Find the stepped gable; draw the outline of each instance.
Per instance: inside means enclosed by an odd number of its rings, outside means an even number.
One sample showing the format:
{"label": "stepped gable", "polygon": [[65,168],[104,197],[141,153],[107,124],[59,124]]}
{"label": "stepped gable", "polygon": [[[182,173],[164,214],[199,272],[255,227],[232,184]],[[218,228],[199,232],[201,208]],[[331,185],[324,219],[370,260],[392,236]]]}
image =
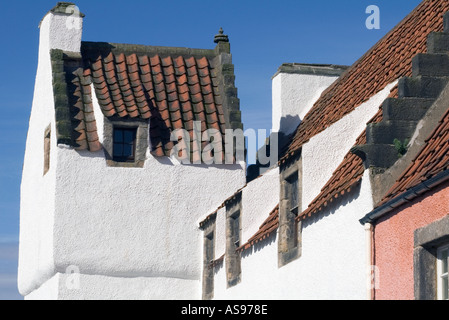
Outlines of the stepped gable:
{"label": "stepped gable", "polygon": [[[437,125],[432,132],[427,138],[424,145],[408,166],[376,206],[376,208],[380,208],[396,198],[402,196],[411,191],[419,185],[426,184],[419,192],[424,192],[437,185],[433,183],[425,183],[431,180],[436,180],[437,184],[445,180],[435,179],[439,176],[444,175],[449,167],[449,109],[446,109]],[[437,83],[441,82],[440,87],[449,82],[449,13],[444,14],[444,32],[432,33],[429,37],[429,53],[420,55],[416,59],[416,76],[426,80],[427,83]],[[404,88],[404,92],[410,95],[423,95],[428,96],[434,94],[435,90],[434,85],[438,90],[438,84],[423,86],[423,79],[415,83],[409,81],[415,85],[408,84]],[[411,199],[419,194],[412,193],[408,198]]]}
{"label": "stepped gable", "polygon": [[[389,201],[404,194],[415,187],[447,171],[449,167],[449,109],[448,111],[441,120],[438,126],[427,140],[425,145],[419,154],[400,177],[377,206],[379,207],[385,204]],[[432,186],[429,184],[425,191],[429,190]]]}

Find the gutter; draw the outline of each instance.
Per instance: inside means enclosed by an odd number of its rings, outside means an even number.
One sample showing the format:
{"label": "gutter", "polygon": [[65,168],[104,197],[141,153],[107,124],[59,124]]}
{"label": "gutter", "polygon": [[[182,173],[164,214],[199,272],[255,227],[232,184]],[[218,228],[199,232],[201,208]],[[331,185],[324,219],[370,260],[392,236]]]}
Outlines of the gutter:
{"label": "gutter", "polygon": [[367,223],[371,224],[381,217],[404,204],[409,202],[415,198],[437,186],[440,184],[449,180],[449,170],[446,170],[410,189],[398,196],[392,199],[379,207],[376,208],[358,221],[363,225]]}

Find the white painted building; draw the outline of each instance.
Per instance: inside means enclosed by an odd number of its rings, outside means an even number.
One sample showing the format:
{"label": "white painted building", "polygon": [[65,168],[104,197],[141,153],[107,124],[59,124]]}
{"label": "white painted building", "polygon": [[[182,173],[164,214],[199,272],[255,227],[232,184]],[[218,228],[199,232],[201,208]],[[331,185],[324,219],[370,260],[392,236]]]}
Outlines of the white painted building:
{"label": "white painted building", "polygon": [[[241,192],[241,212],[240,229],[241,245],[247,248],[240,248],[240,278],[238,284],[229,284],[226,260],[226,235],[233,232],[225,229],[231,227],[226,222],[226,203],[232,201],[228,199],[216,213],[213,224],[206,219],[204,228],[206,233],[215,228],[216,235],[215,239],[214,288],[213,293],[208,297],[220,300],[235,299],[357,299],[365,299],[367,295],[367,266],[366,233],[359,220],[373,208],[371,187],[368,170],[364,173],[360,183],[349,194],[337,200],[320,212],[302,222],[300,240],[300,253],[290,263],[279,262],[279,229],[271,230],[264,230],[267,217],[271,214],[275,204],[279,203],[280,181],[284,179],[279,173],[279,167],[274,167],[249,183]],[[323,186],[331,179],[333,174],[366,126],[367,122],[377,113],[381,104],[389,95],[396,83],[391,83],[383,90],[322,132],[314,136],[302,146],[299,169],[300,188],[299,193],[301,197],[299,212],[304,212],[320,193]],[[308,74],[307,95],[318,97],[334,77],[322,82]],[[301,92],[301,82],[285,81],[287,89],[279,84],[279,77],[283,78],[282,70],[273,78],[273,96],[283,96],[278,92],[288,92],[296,82],[295,92]],[[273,111],[273,127],[278,121],[277,113],[289,115],[289,111],[282,110],[282,105],[292,108],[288,103],[273,105],[279,110]],[[306,107],[309,110],[297,110],[297,114],[291,113],[292,118],[301,113],[307,113],[317,100],[311,100]],[[298,96],[297,101],[309,99]],[[298,80],[303,78],[298,69]],[[264,231],[257,234],[259,226]],[[306,66],[311,69],[318,66]],[[340,74],[343,68],[338,66]],[[322,79],[322,74],[315,76]],[[269,186],[270,191],[263,191]],[[284,101],[290,100],[285,96]],[[248,204],[257,199],[252,205]],[[316,87],[309,85],[315,83]]]}
{"label": "white painted building", "polygon": [[[35,92],[29,126],[21,189],[19,291],[28,299],[188,299],[201,297],[201,233],[196,222],[245,184],[245,163],[214,165],[180,165],[178,159],[158,155],[150,133],[153,119],[146,119],[143,115],[133,117],[132,110],[125,100],[128,116],[107,117],[103,100],[98,99],[100,85],[94,78],[74,89],[74,96],[80,87],[84,94],[73,106],[67,97],[64,104],[59,102],[58,90],[65,84],[64,94],[71,95],[70,82],[58,81],[60,74],[59,66],[64,65],[63,79],[70,79],[72,66],[93,51],[87,47],[96,45],[81,43],[83,14],[72,15],[71,5],[62,3],[45,16],[40,25],[39,63],[37,72]],[[197,71],[204,83],[212,78],[200,75],[203,70],[219,70],[221,66],[231,66],[231,56],[226,50],[227,42],[219,42],[216,50],[189,51],[184,63],[197,61]],[[131,162],[121,162],[108,153],[107,144],[113,139],[111,126],[118,129],[125,127],[137,130],[137,144],[134,151],[136,159]],[[166,48],[148,47],[124,48],[129,76],[133,76],[127,49],[136,51],[144,59],[160,57],[163,65],[171,52],[174,60],[186,53]],[[163,124],[177,120],[172,116],[163,120],[164,100],[147,99],[154,118],[160,111]],[[64,115],[72,115],[78,110],[77,120],[69,124],[68,140],[64,138]],[[209,113],[195,114],[202,125],[210,126]],[[230,112],[225,98],[221,103],[227,118],[231,115],[236,123],[240,120]],[[126,83],[119,82],[121,99],[126,100]],[[161,69],[166,82],[170,76],[165,69],[174,68],[164,65]],[[219,81],[225,76],[221,75],[217,77],[217,91],[226,89]],[[89,68],[87,61],[80,69],[85,72],[100,72]],[[153,63],[152,70],[153,80],[161,75]],[[206,61],[215,65],[201,70],[200,63]],[[140,102],[137,89],[133,87],[136,105]],[[218,102],[214,96],[217,111],[213,114],[221,118]],[[118,62],[122,53],[112,53]],[[122,75],[117,62],[116,77]],[[105,56],[102,52],[99,56],[105,65]],[[64,60],[56,61],[59,53]],[[77,27],[69,28],[73,23],[74,18]],[[115,88],[109,88],[112,97]],[[80,81],[89,80],[81,75]],[[201,99],[212,97],[204,94]]]}
{"label": "white painted building", "polygon": [[[230,164],[181,164],[176,155],[182,144],[170,139],[171,133],[183,128],[188,136],[203,135],[202,145],[186,144],[192,148],[183,158],[196,162],[207,145],[211,128],[222,134],[228,129],[243,129],[228,38],[221,32],[215,37],[216,49],[193,49],[141,46],[82,41],[82,13],[73,14],[73,3],[59,3],[42,21],[37,77],[25,157],[21,195],[21,226],[19,276],[19,292],[30,299],[360,299],[372,298],[372,274],[371,229],[359,221],[375,207],[378,194],[375,177],[388,167],[365,167],[360,155],[378,139],[375,127],[380,128],[385,124],[381,107],[388,98],[403,97],[410,89],[403,78],[411,74],[412,58],[427,47],[417,38],[405,40],[403,33],[412,32],[409,22],[420,23],[419,13],[410,15],[352,66],[283,64],[273,77],[272,129],[283,139],[278,162],[262,169],[256,179],[247,179],[245,165],[238,157]],[[394,148],[389,140],[383,144]]]}
{"label": "white painted building", "polygon": [[[410,163],[409,157],[402,157],[395,141],[409,141],[415,136],[421,108],[427,108],[433,104],[447,82],[435,76],[432,83],[419,76],[431,77],[439,72],[434,64],[439,56],[433,53],[448,50],[436,39],[443,24],[444,7],[435,0],[425,1],[349,68],[327,65],[283,64],[273,78],[273,131],[284,139],[277,168],[273,167],[252,181],[223,203],[221,207],[203,220],[199,226],[204,230],[203,269],[203,298],[222,300],[245,299],[322,300],[356,300],[373,299],[374,290],[382,286],[382,272],[373,263],[373,225],[364,224],[365,215],[373,210],[397,178]],[[261,190],[274,179],[279,176],[278,187],[271,194]],[[262,203],[250,206],[245,204],[256,198],[251,190],[260,190]],[[438,18],[429,23],[424,12],[432,12],[437,6],[441,10],[433,13]],[[419,41],[431,33],[430,43]],[[274,199],[280,204],[272,210]],[[424,58],[428,58],[429,65],[423,64]]]}

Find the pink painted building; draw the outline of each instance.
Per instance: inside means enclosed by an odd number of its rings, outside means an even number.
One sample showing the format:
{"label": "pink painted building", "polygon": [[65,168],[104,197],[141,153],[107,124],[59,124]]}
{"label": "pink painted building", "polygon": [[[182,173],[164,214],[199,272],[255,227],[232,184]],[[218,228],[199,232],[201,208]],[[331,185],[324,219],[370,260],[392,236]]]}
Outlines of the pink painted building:
{"label": "pink painted building", "polygon": [[[439,259],[430,259],[430,264],[425,266],[420,265],[422,258],[419,258],[423,250],[434,257],[441,245],[442,249],[448,244],[447,240],[449,221],[448,209],[449,197],[449,183],[445,182],[440,186],[420,197],[419,197],[382,217],[376,222],[374,230],[374,263],[377,267],[379,287],[375,291],[374,299],[379,300],[405,300],[438,298],[439,295],[447,299],[447,267],[445,272],[438,273]],[[446,229],[439,234],[432,232],[429,243],[420,241],[419,234],[432,227],[444,229],[444,224]],[[434,276],[426,277],[429,272]],[[442,284],[446,279],[446,287]],[[441,281],[441,288],[437,283]],[[442,294],[445,289],[446,295]],[[435,282],[432,278],[439,280]]]}
{"label": "pink painted building", "polygon": [[[449,203],[449,86],[446,85],[418,125],[413,139],[408,145],[408,151],[390,168],[380,174],[372,176],[373,185],[380,189],[390,181],[395,180],[392,186],[381,199],[374,210],[360,221],[370,226],[371,237],[371,258],[376,281],[372,298],[379,300],[400,300],[407,299],[430,300],[448,300]],[[436,57],[436,53],[430,53],[430,57]],[[446,13],[445,20],[446,25],[448,16]],[[447,33],[440,33],[446,37]]]}

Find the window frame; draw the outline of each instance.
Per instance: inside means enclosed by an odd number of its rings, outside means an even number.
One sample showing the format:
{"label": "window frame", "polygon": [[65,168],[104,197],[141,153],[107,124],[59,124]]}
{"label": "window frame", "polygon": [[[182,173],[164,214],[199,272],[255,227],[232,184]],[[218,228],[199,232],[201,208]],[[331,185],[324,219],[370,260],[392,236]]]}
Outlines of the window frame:
{"label": "window frame", "polygon": [[[106,118],[104,118],[103,148],[105,155],[107,166],[112,167],[137,168],[143,168],[147,159],[147,153],[150,145],[149,140],[149,119],[131,118],[121,118],[117,116]],[[134,161],[121,162],[115,161],[113,156],[114,146],[114,128],[132,129],[136,129],[136,136],[134,154]]]}
{"label": "window frame", "polygon": [[[437,249],[437,299],[440,300],[449,300],[449,274],[448,270],[449,264],[449,244],[442,246]],[[443,286],[444,280],[446,283],[446,297],[443,297]],[[443,264],[446,263],[446,272],[443,272]],[[445,262],[442,257],[443,252],[446,252]]]}
{"label": "window frame", "polygon": [[[120,163],[134,163],[136,159],[136,155],[137,135],[138,127],[132,127],[114,126],[112,136],[113,134],[113,140],[112,157],[113,161]],[[122,141],[121,143],[117,142],[115,138],[117,130],[121,130],[123,133],[123,140],[125,140],[125,136],[124,131],[132,132],[133,137],[131,145],[132,145],[131,154],[129,157],[119,157],[115,155],[116,144],[121,144],[123,148],[123,146],[130,144],[131,143],[126,143],[126,141]],[[124,153],[123,151],[122,154]]]}
{"label": "window frame", "polygon": [[437,300],[438,298],[438,258],[438,251],[439,249],[449,245],[449,216],[444,217],[425,226],[417,229],[414,232],[413,270],[414,274],[414,293],[416,300]]}
{"label": "window frame", "polygon": [[202,296],[203,300],[212,300],[214,296],[214,276],[215,272],[214,267],[215,252],[216,232],[216,213],[211,216],[210,220],[202,227],[203,233],[203,263],[202,286]]}
{"label": "window frame", "polygon": [[[278,267],[281,268],[293,261],[299,259],[302,255],[302,221],[298,221],[297,218],[302,208],[302,158],[300,153],[298,153],[280,166],[280,193],[279,216],[278,241]],[[294,192],[296,196],[292,196]]]}
{"label": "window frame", "polygon": [[242,236],[242,213],[243,215],[242,206],[242,191],[240,191],[231,198],[225,201],[226,213],[226,246],[225,253],[227,288],[230,288],[235,286],[241,282],[241,254],[238,250]]}

